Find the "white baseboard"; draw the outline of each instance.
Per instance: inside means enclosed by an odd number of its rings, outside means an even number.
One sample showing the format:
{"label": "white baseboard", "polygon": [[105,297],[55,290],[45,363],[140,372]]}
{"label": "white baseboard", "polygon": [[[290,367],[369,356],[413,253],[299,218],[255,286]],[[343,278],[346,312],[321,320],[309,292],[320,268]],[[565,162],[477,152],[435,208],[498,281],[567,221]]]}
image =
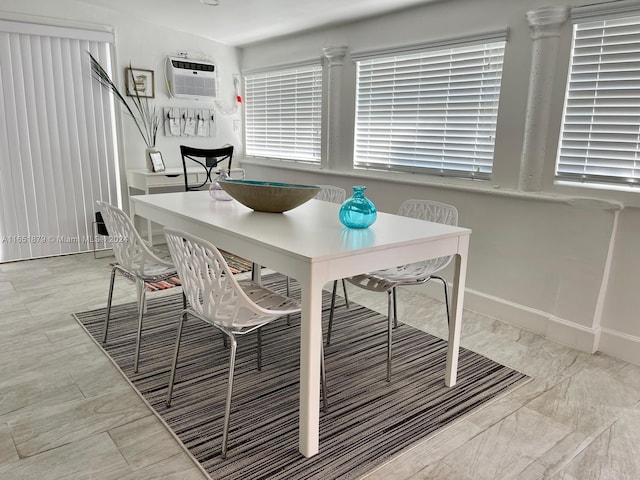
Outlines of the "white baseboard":
{"label": "white baseboard", "polygon": [[[591,328],[556,317],[549,313],[532,308],[467,288],[465,292],[464,305],[466,309],[491,317],[503,322],[543,336],[552,341],[588,353],[600,352],[636,365],[640,365],[640,337],[627,334],[603,327],[598,329]],[[441,284],[429,282],[421,287],[411,287],[426,296],[443,301],[443,297]]]}
{"label": "white baseboard", "polygon": [[[538,310],[470,289],[465,290],[465,309],[483,314],[528,331],[540,334],[552,341],[589,353],[600,352],[636,365],[640,365],[640,337],[630,335],[606,328],[595,329],[583,326],[554,316],[546,312]],[[442,300],[441,286],[425,284],[422,293],[430,297]]]}
{"label": "white baseboard", "polygon": [[546,338],[558,343],[589,353],[595,353],[598,349],[600,330],[587,327],[565,320],[552,316],[548,318],[547,330],[545,334]]}
{"label": "white baseboard", "polygon": [[556,317],[547,312],[542,311],[469,289],[465,293],[465,308],[481,313],[531,332],[537,333],[555,342],[584,352],[593,353],[597,350],[599,331]]}
{"label": "white baseboard", "polygon": [[600,341],[598,347],[598,351],[636,365],[640,365],[640,337],[637,337],[612,330],[602,327],[600,335]]}

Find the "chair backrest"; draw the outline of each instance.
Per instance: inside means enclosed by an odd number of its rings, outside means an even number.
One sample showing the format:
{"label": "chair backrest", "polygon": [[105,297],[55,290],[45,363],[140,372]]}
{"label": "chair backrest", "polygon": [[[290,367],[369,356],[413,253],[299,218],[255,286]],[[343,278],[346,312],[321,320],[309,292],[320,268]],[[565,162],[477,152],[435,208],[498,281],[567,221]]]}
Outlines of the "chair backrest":
{"label": "chair backrest", "polygon": [[131,220],[124,211],[104,201],[96,201],[109,234],[110,243],[116,260],[120,266],[129,271],[142,277],[150,276],[154,273],[148,269],[160,266],[172,267],[172,264],[157,257],[146,245],[136,230]]}
{"label": "chair backrest", "polygon": [[457,226],[458,222],[458,212],[455,206],[435,201],[411,199],[404,202],[399,209],[398,215],[406,216],[443,224]]}
{"label": "chair backrest", "polygon": [[[228,161],[227,170],[231,170],[231,165],[234,147],[230,145],[224,147],[213,149],[202,149],[181,145],[180,148],[183,166],[185,187],[185,191],[198,190],[205,186],[209,182],[213,181],[212,172],[221,162]],[[198,184],[189,184],[189,178],[187,174],[187,170],[188,166],[198,166],[202,168],[206,176],[203,182]]]}
{"label": "chair backrest", "polygon": [[205,321],[228,329],[243,328],[264,323],[265,319],[278,318],[280,314],[275,315],[253,302],[242,289],[219,250],[211,243],[182,231],[165,227],[165,234],[170,252],[182,283],[184,293],[192,309]]}
{"label": "chair backrest", "polygon": [[[398,210],[398,215],[410,217],[433,222],[456,226],[458,225],[458,212],[455,206],[435,201],[427,200],[410,199],[404,202]],[[415,265],[421,265],[420,269],[431,272],[435,272],[444,269],[450,262],[453,256],[447,256],[428,260],[424,262],[419,262]]]}
{"label": "chair backrest", "polygon": [[336,186],[330,185],[318,185],[321,189],[315,197],[315,199],[329,202],[342,204],[346,199],[346,190]]}

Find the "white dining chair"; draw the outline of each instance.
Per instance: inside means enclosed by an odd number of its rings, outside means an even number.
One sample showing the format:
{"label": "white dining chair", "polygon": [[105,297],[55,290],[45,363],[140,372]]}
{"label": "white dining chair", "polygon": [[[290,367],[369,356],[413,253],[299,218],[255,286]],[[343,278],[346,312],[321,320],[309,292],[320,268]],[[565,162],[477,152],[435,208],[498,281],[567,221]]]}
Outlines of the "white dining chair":
{"label": "white dining chair", "polygon": [[[258,336],[257,356],[258,360],[258,370],[261,370],[262,361],[260,329],[267,324],[284,316],[300,312],[300,306],[295,300],[272,291],[251,280],[237,280],[230,270],[224,258],[213,244],[192,235],[178,230],[165,228],[165,234],[171,255],[175,262],[189,306],[183,309],[179,323],[173,360],[167,393],[166,406],[170,407],[174,385],[183,326],[188,314],[196,317],[222,331],[230,340],[230,359],[221,454],[226,458],[237,345],[237,337],[257,330]],[[323,410],[327,409],[326,381],[324,366],[324,355],[321,353],[321,383]]]}
{"label": "white dining chair", "polygon": [[[450,263],[452,256],[446,256],[415,263],[380,270],[347,278],[348,282],[364,289],[379,292],[386,292],[388,296],[387,361],[387,381],[391,380],[392,344],[392,329],[398,325],[396,294],[396,287],[423,284],[432,279],[440,280],[444,287],[444,294],[447,317],[447,322],[450,320],[447,283],[445,279],[435,274],[443,269]],[[458,212],[454,206],[430,200],[407,200],[401,206],[398,212],[399,215],[450,225],[458,225]],[[330,313],[327,337],[330,338],[333,325],[333,312]]]}
{"label": "white dining chair", "polygon": [[156,255],[145,243],[136,230],[131,220],[124,211],[104,201],[96,201],[108,232],[111,246],[113,250],[116,262],[113,266],[111,274],[102,342],[106,343],[107,339],[116,273],[121,273],[126,278],[136,283],[137,291],[138,324],[134,362],[134,372],[138,371],[141,343],[143,318],[146,307],[146,283],[166,280],[177,275],[176,269],[172,262]]}
{"label": "white dining chair", "polygon": [[333,203],[342,204],[346,199],[346,190],[340,187],[332,185],[316,185],[321,188],[314,198],[318,200],[325,201]]}

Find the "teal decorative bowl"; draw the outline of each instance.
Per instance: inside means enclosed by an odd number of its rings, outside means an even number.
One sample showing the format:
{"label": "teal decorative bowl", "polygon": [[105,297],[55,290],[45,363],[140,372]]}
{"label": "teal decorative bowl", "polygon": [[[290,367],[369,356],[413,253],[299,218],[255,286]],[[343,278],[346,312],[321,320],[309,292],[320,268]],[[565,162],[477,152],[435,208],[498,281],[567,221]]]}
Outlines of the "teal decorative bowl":
{"label": "teal decorative bowl", "polygon": [[256,211],[262,212],[281,213],[290,210],[299,206],[316,196],[320,189],[319,186],[246,180],[239,180],[227,179],[225,180],[218,180],[219,185],[233,198],[244,205]]}

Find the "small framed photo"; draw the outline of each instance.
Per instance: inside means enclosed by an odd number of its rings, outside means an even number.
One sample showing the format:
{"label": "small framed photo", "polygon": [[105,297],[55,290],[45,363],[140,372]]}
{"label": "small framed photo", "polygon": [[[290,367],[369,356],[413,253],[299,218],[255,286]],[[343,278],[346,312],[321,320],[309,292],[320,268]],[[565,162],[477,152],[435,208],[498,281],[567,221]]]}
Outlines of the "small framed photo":
{"label": "small framed photo", "polygon": [[154,98],[155,94],[154,81],[154,71],[152,70],[139,69],[130,67],[125,68],[126,84],[126,95],[134,97],[137,93],[138,97]]}
{"label": "small framed photo", "polygon": [[165,165],[162,157],[161,152],[151,152],[150,157],[153,169],[153,172],[161,172],[165,171]]}

